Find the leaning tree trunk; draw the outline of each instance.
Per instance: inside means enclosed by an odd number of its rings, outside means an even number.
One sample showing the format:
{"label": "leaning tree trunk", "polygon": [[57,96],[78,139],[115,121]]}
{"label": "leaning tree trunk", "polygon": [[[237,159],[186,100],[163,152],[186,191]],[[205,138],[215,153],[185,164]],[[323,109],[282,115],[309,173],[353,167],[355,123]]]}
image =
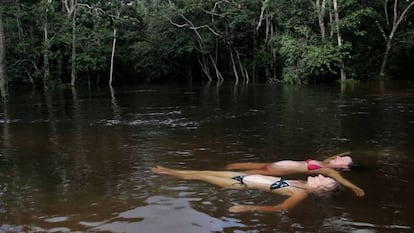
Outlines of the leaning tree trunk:
{"label": "leaning tree trunk", "polygon": [[3,102],[7,102],[8,98],[7,81],[6,73],[5,68],[5,48],[6,50],[5,42],[5,38],[3,26],[2,15],[2,10],[0,5],[0,90]]}
{"label": "leaning tree trunk", "polygon": [[115,6],[114,11],[115,15],[111,16],[114,24],[113,29],[113,38],[110,64],[109,84],[110,88],[112,85],[113,80],[114,64],[115,54],[117,39],[117,35],[118,29],[116,25],[116,21],[119,20],[123,11],[124,6],[122,2],[122,1],[117,0]]}
{"label": "leaning tree trunk", "polygon": [[111,56],[110,67],[110,71],[109,86],[113,85],[112,84],[113,78],[114,62],[115,51],[116,47],[117,35],[117,30],[115,27],[113,30],[113,40]]}
{"label": "leaning tree trunk", "polygon": [[386,44],[386,46],[382,61],[380,69],[380,77],[384,77],[385,75],[385,71],[387,64],[388,58],[390,54],[392,46],[391,41],[392,40],[388,40]]}
{"label": "leaning tree trunk", "polygon": [[235,85],[238,85],[239,79],[238,72],[236,68],[236,65],[233,53],[231,46],[229,49],[231,61],[232,66],[233,70],[233,72],[235,76],[236,82],[235,80]]}

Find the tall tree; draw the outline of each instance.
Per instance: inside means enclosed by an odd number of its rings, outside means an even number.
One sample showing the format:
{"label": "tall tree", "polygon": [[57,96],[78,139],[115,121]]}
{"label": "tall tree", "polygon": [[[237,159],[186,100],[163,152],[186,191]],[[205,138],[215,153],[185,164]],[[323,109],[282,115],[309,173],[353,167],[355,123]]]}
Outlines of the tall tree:
{"label": "tall tree", "polygon": [[321,38],[323,40],[325,40],[326,34],[325,20],[326,8],[326,0],[316,0],[316,5],[318,16],[318,22],[320,30]]}
{"label": "tall tree", "polygon": [[[385,76],[385,72],[388,60],[398,28],[405,18],[410,10],[414,5],[414,0],[408,0],[400,2],[397,0],[393,0],[393,3],[390,3],[390,0],[384,0],[384,16],[386,25],[386,29],[377,21],[376,22],[379,29],[385,41],[385,49],[380,69],[380,75],[381,77]],[[391,14],[389,12],[392,7]],[[386,30],[388,31],[387,34]]]}
{"label": "tall tree", "polygon": [[115,14],[111,15],[111,16],[113,23],[113,36],[111,53],[110,66],[109,82],[109,86],[111,86],[113,81],[113,77],[114,65],[115,54],[117,39],[117,35],[118,31],[117,22],[120,18],[124,7],[125,7],[122,1],[116,0],[114,0],[113,3],[113,13]]}
{"label": "tall tree", "polygon": [[[335,21],[335,26],[337,38],[337,42],[339,49],[341,49],[343,45],[342,43],[342,39],[340,31],[340,24],[339,15],[338,4],[337,0],[333,0],[334,15]],[[340,73],[341,81],[345,81],[346,79],[345,67],[343,59],[341,57],[340,62]]]}
{"label": "tall tree", "polygon": [[6,50],[4,30],[2,16],[2,7],[0,4],[0,90],[3,102],[7,102],[8,98],[8,92],[6,70],[5,71],[6,55],[5,50]]}
{"label": "tall tree", "polygon": [[48,15],[51,8],[50,6],[52,2],[52,0],[43,0],[40,4],[44,11],[42,19],[43,39],[43,83],[44,89],[49,89],[50,85],[51,85],[50,80],[50,66],[49,62],[50,46],[49,32],[48,19]]}
{"label": "tall tree", "polygon": [[77,0],[62,0],[62,2],[66,10],[68,17],[71,18],[72,22],[72,44],[71,63],[71,83],[70,81],[71,86],[75,86],[76,78],[76,16]]}
{"label": "tall tree", "polygon": [[[212,25],[215,17],[217,13],[211,14],[217,6],[224,2],[220,1],[205,1],[192,3],[190,2],[183,8],[178,7],[181,5],[169,0],[169,6],[172,11],[172,15],[168,18],[171,24],[179,28],[188,29],[194,33],[198,46],[199,54],[198,61],[203,72],[207,77],[210,83],[214,76],[217,78],[217,84],[219,85],[225,80],[219,67],[218,61],[220,50],[218,46],[219,44],[217,38],[223,36],[218,32],[216,31]],[[195,17],[197,14],[199,17]]]}

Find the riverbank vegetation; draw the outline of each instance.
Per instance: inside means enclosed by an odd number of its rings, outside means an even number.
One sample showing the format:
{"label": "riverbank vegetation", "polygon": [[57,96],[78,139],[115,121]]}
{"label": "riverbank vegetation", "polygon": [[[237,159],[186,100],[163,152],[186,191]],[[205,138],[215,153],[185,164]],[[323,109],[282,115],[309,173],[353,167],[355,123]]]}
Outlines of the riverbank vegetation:
{"label": "riverbank vegetation", "polygon": [[414,57],[414,0],[306,0],[266,0],[262,1],[244,0],[34,0],[8,0],[1,3],[0,16],[0,83],[7,87],[32,86],[47,89],[62,85],[108,85],[148,80],[193,80],[220,83],[227,80],[237,84],[261,81],[281,81],[291,83],[299,83],[383,77],[404,78],[414,71],[410,62]]}

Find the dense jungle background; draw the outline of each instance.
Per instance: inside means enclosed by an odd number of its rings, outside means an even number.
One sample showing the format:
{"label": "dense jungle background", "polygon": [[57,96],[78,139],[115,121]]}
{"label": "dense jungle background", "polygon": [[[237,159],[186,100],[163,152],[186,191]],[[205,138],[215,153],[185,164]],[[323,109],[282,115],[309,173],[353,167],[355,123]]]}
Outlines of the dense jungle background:
{"label": "dense jungle background", "polygon": [[33,86],[47,89],[62,85],[80,86],[160,80],[164,81],[187,80],[220,83],[230,81],[236,84],[263,81],[280,81],[291,83],[323,82],[336,80],[384,78],[407,79],[414,69],[411,64],[414,57],[414,1],[384,0],[306,0],[266,0],[262,1],[244,0],[87,0],[2,0],[0,6],[0,55],[0,85],[7,95],[7,87]]}

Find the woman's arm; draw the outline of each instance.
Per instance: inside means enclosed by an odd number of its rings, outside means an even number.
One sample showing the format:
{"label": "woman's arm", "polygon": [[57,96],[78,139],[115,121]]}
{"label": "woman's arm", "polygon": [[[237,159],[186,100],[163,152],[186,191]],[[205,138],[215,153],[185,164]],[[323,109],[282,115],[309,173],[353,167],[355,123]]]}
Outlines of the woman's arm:
{"label": "woman's arm", "polygon": [[299,192],[296,192],[291,196],[283,202],[281,204],[274,206],[265,206],[243,205],[236,205],[229,208],[229,211],[234,213],[247,212],[281,212],[286,211],[296,206],[308,196],[307,192],[303,191]]}
{"label": "woman's arm", "polygon": [[326,176],[328,176],[334,179],[339,183],[349,188],[354,191],[357,196],[361,197],[365,195],[365,194],[364,190],[355,185],[348,180],[341,176],[341,174],[335,170],[330,168],[323,168],[315,170],[311,173],[317,173],[322,174]]}
{"label": "woman's arm", "polygon": [[350,151],[346,151],[348,152],[344,152],[336,155],[333,155],[323,160],[323,162],[327,163],[331,160],[334,159],[339,156],[348,156],[352,153]]}

